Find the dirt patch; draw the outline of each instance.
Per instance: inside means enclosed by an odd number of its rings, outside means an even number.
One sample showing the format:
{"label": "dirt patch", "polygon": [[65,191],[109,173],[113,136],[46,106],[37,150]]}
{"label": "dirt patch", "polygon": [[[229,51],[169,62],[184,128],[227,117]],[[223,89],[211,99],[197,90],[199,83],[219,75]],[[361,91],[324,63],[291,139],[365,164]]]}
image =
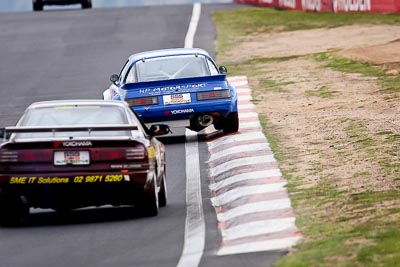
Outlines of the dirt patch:
{"label": "dirt patch", "polygon": [[[380,133],[384,132],[400,134],[400,127],[398,99],[387,99],[385,95],[380,92],[380,88],[376,81],[356,74],[348,74],[322,67],[315,61],[310,59],[293,59],[285,62],[279,62],[264,66],[266,72],[259,78],[273,80],[284,85],[280,86],[279,90],[255,91],[255,99],[258,100],[257,109],[260,114],[267,114],[271,128],[283,143],[287,151],[296,156],[293,161],[286,162],[284,168],[295,168],[297,177],[303,177],[304,188],[326,183],[340,191],[359,192],[369,190],[388,190],[400,187],[399,181],[394,177],[387,177],[378,160],[386,158],[385,151],[391,150],[390,144],[383,148]],[[360,142],[366,139],[370,140],[370,145],[367,150],[362,148]],[[368,157],[369,149],[374,149],[375,157]],[[327,98],[320,94],[322,90],[330,93]],[[253,80],[253,84],[258,82]],[[379,143],[379,147],[374,146]]]}
{"label": "dirt patch", "polygon": [[[318,29],[266,34],[262,34],[246,37],[240,40],[238,45],[225,54],[220,56],[222,61],[232,59],[239,60],[260,57],[282,57],[318,53],[330,50],[337,50],[370,46],[384,44],[395,40],[400,39],[400,26],[386,25],[354,25],[328,29]],[[399,58],[398,45],[392,48],[397,50],[397,58]],[[352,50],[357,54],[364,51]]]}
{"label": "dirt patch", "polygon": [[400,40],[396,40],[389,43],[359,48],[346,49],[341,51],[336,54],[339,56],[346,57],[350,58],[354,60],[366,62],[375,64],[396,63],[400,62]]}
{"label": "dirt patch", "polygon": [[369,63],[380,65],[384,65],[385,68],[389,70],[389,74],[396,75],[400,74],[400,40],[397,40],[384,44],[369,46],[358,48],[345,49],[338,52],[337,55],[341,57],[348,58],[352,60]]}

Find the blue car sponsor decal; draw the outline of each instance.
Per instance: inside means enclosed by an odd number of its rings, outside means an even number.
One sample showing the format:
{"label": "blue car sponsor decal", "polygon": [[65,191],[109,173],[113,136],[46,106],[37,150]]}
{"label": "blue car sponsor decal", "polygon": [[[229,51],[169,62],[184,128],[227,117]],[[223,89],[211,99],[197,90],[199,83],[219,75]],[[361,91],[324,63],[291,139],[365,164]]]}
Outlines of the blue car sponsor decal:
{"label": "blue car sponsor decal", "polygon": [[173,86],[161,87],[149,88],[139,89],[140,94],[152,95],[171,94],[169,93],[179,92],[177,91],[184,93],[188,92],[192,92],[199,89],[207,87],[205,83],[198,83],[200,84],[195,84],[179,85]]}
{"label": "blue car sponsor decal", "polygon": [[182,114],[194,113],[195,112],[193,108],[189,108],[185,109],[173,110],[168,110],[164,112],[165,116],[175,115]]}

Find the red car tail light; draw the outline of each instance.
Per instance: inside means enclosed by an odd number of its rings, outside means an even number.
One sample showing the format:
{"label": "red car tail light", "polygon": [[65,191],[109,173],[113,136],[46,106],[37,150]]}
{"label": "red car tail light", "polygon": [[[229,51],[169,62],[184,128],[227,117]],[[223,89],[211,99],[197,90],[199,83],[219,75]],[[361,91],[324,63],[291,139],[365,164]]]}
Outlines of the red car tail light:
{"label": "red car tail light", "polygon": [[205,100],[219,99],[226,98],[230,98],[230,91],[228,90],[217,90],[213,91],[203,92],[198,92],[197,95],[197,99],[198,101]]}
{"label": "red car tail light", "polygon": [[157,105],[158,103],[158,98],[157,96],[153,96],[151,97],[133,98],[129,99],[125,99],[129,106],[135,106],[152,105]]}
{"label": "red car tail light", "polygon": [[109,160],[121,160],[125,158],[125,156],[122,150],[114,150],[112,151],[108,151],[106,154],[106,158]]}
{"label": "red car tail light", "polygon": [[35,153],[31,152],[24,152],[26,153],[21,153],[20,156],[20,160],[25,161],[31,161],[35,160],[36,156],[35,157]]}
{"label": "red car tail light", "polygon": [[52,153],[50,150],[44,150],[40,149],[35,151],[31,150],[27,150],[9,151],[0,151],[0,162],[17,162],[22,163],[43,162],[52,162],[53,158]]}
{"label": "red car tail light", "polygon": [[1,151],[0,154],[0,162],[18,162],[18,152],[16,151]]}

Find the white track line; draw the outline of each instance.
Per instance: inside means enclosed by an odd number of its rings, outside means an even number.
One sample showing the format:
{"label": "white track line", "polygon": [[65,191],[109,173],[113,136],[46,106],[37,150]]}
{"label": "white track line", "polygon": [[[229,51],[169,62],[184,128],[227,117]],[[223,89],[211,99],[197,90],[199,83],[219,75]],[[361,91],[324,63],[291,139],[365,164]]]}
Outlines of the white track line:
{"label": "white track line", "polygon": [[261,185],[245,186],[239,187],[241,188],[236,188],[224,193],[212,198],[211,199],[212,204],[215,206],[222,206],[242,197],[251,195],[262,194],[281,191],[286,189],[285,188],[287,182],[280,182],[282,183],[277,183]]}
{"label": "white track line", "polygon": [[241,174],[235,175],[231,177],[225,179],[219,182],[211,184],[209,185],[210,190],[218,190],[226,186],[230,185],[234,183],[248,180],[261,179],[272,177],[277,177],[282,176],[280,169],[271,169],[273,170],[256,171],[252,172],[248,172]]}
{"label": "white track line", "polygon": [[187,179],[186,184],[186,201],[187,211],[185,223],[185,230],[184,245],[181,257],[176,267],[198,266],[204,251],[205,241],[205,223],[203,214],[201,190],[200,175],[199,156],[197,138],[197,133],[187,129],[186,134],[189,140],[191,138],[197,139],[185,143],[186,157],[186,175]]}
{"label": "white track line", "polygon": [[187,33],[185,39],[185,43],[184,47],[187,48],[193,48],[194,41],[194,37],[197,30],[198,24],[200,18],[201,12],[201,4],[199,3],[194,3],[193,7],[192,16]]}
{"label": "white track line", "polygon": [[[176,267],[197,267],[199,264],[202,257],[205,245],[205,223],[203,214],[201,190],[199,155],[197,137],[197,133],[186,129],[186,137],[187,141],[185,142],[186,160],[186,200],[187,212],[185,222],[185,227],[184,244],[182,254]],[[185,47],[189,48],[193,47],[194,36],[196,32],[201,12],[201,4],[196,2],[193,6],[192,16],[188,31],[185,40]]]}

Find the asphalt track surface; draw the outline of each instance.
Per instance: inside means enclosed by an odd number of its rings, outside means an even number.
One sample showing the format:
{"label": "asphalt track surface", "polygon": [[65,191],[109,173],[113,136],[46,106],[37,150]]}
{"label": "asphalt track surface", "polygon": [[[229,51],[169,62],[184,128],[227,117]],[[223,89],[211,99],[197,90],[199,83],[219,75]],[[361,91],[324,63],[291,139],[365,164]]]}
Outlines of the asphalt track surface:
{"label": "asphalt track surface", "polygon": [[[104,89],[108,87],[110,74],[118,72],[129,54],[147,50],[183,46],[192,11],[192,4],[171,6],[150,6],[127,8],[80,10],[76,9],[59,11],[8,13],[0,15],[0,80],[1,84],[0,113],[0,126],[14,125],[27,105],[35,101],[59,99],[100,98]],[[169,204],[161,209],[158,217],[146,218],[137,216],[131,208],[110,208],[82,209],[67,215],[60,215],[48,210],[34,210],[32,214],[19,228],[0,228],[0,267],[41,266],[176,266],[182,254],[185,226],[186,208],[185,143],[167,144],[167,182],[169,193]],[[202,196],[206,230],[205,248],[199,266],[270,266],[283,252],[250,253],[225,256],[215,256],[220,239],[217,229],[215,212],[209,201],[207,170],[208,151],[205,143],[199,142]],[[215,30],[209,14],[215,10],[239,7],[232,4],[202,5],[202,13],[193,46],[206,49],[214,55]]]}

